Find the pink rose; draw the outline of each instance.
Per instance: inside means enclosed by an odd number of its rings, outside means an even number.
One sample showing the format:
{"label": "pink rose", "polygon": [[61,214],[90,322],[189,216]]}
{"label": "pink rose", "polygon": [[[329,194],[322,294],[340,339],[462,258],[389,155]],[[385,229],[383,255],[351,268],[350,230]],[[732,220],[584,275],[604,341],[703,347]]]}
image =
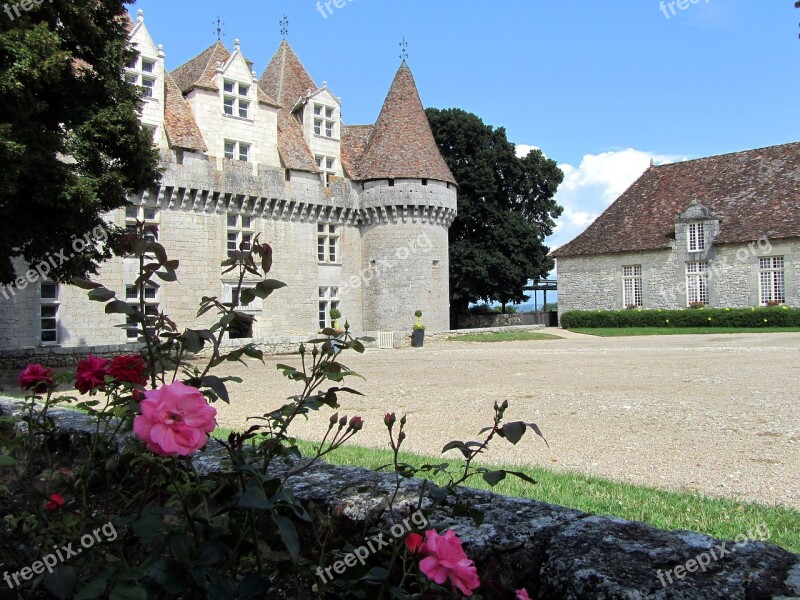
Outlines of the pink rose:
{"label": "pink rose", "polygon": [[207,434],[214,430],[217,411],[208,404],[201,391],[178,382],[145,392],[145,398],[140,405],[142,414],[134,418],[134,432],[145,443],[150,451],[162,456],[175,455],[188,456],[201,448],[207,443]]}
{"label": "pink rose", "polygon": [[139,355],[123,355],[114,357],[108,369],[108,374],[112,376],[116,381],[144,385],[147,380],[146,374],[147,366],[146,361]]}
{"label": "pink rose", "polygon": [[472,596],[472,591],[481,585],[473,562],[465,554],[460,540],[453,530],[447,530],[442,537],[433,529],[426,532],[426,538],[422,549],[426,557],[420,563],[420,568],[424,575],[441,586],[449,578],[452,585],[460,591],[464,596]]}
{"label": "pink rose", "polygon": [[76,369],[76,387],[81,394],[85,394],[92,389],[103,387],[108,366],[111,361],[90,355],[86,359],[79,362]]}
{"label": "pink rose", "polygon": [[40,363],[35,363],[27,366],[19,376],[18,381],[20,388],[24,390],[32,390],[37,393],[42,393],[46,392],[48,388],[54,386],[54,373],[52,369],[43,367]]}
{"label": "pink rose", "polygon": [[523,588],[515,591],[516,595],[515,600],[531,600],[530,596],[525,588]]}

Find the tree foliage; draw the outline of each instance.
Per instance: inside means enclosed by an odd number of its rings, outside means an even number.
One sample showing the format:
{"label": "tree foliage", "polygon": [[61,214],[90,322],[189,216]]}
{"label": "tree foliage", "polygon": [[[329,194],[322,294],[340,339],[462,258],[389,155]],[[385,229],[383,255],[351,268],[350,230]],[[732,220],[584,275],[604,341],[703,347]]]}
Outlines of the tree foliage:
{"label": "tree foliage", "polygon": [[554,232],[555,222],[563,210],[553,198],[564,176],[554,160],[546,158],[538,148],[522,158],[517,158],[515,145],[507,140],[505,129],[484,124],[479,117],[459,109],[428,109],[427,114],[438,145],[459,184],[458,215],[449,232],[450,252],[450,300],[452,325],[460,314],[465,314],[470,303],[479,301],[507,303],[525,301],[524,288],[530,279],[545,276],[554,266],[543,240]]}
{"label": "tree foliage", "polygon": [[[0,282],[9,283],[15,278],[14,261],[20,258],[31,264],[46,260],[47,256],[70,248],[72,240],[105,225],[101,214],[124,205],[127,195],[155,186],[159,179],[157,150],[153,147],[151,134],[142,128],[138,115],[142,102],[140,90],[124,81],[124,68],[136,55],[128,43],[126,10],[122,0],[55,0],[29,3],[30,11],[8,5],[0,17],[0,161],[4,167],[0,171],[0,215]],[[107,247],[84,250],[52,270],[60,280],[95,272],[99,262],[111,256]]]}

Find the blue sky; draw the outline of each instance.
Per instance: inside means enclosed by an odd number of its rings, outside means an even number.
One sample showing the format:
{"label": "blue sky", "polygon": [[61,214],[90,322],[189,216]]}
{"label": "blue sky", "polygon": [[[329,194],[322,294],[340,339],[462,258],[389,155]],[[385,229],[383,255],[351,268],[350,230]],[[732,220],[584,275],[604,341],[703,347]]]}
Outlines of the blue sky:
{"label": "blue sky", "polygon": [[505,127],[511,142],[540,148],[559,163],[568,175],[557,197],[567,210],[549,244],[556,246],[575,236],[645,170],[651,158],[661,163],[800,140],[798,113],[800,94],[800,10],[794,9],[794,0],[693,0],[660,4],[660,0],[504,0],[500,2],[441,0],[339,0],[341,9],[330,3],[330,12],[313,0],[139,0],[130,10],[144,9],[146,23],[156,43],[164,44],[168,68],[172,70],[216,41],[214,21],[218,14],[225,24],[223,42],[231,49],[236,37],[260,74],[281,42],[279,21],[285,14],[290,20],[288,39],[319,86],[324,80],[343,101],[343,117],[348,124],[374,123],[399,62],[401,38],[408,40],[409,61],[426,107],[458,107],[477,114],[488,124]]}

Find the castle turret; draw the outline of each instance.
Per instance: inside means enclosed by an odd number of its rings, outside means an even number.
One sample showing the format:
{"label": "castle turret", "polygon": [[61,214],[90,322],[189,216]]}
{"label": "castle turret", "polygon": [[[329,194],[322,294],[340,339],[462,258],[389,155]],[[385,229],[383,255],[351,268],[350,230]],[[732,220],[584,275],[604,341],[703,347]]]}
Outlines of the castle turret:
{"label": "castle turret", "polygon": [[365,330],[386,329],[409,330],[414,323],[414,310],[423,310],[423,320],[429,330],[438,331],[449,329],[449,283],[448,230],[457,213],[457,184],[436,143],[412,74],[404,60],[392,84],[377,122],[373,129],[353,128],[344,135],[353,137],[351,147],[364,149],[360,157],[343,156],[343,160],[355,172],[354,178],[362,183],[362,260],[372,279],[363,287],[363,317]]}

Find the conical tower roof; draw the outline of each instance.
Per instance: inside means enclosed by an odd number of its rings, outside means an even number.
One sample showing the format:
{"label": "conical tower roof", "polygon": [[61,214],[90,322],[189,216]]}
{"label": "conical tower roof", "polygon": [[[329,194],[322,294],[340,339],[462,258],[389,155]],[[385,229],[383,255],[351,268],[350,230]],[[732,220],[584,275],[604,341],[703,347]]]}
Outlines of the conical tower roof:
{"label": "conical tower roof", "polygon": [[317,89],[312,79],[287,41],[284,39],[259,80],[259,88],[271,97],[276,99],[281,106],[278,112],[278,151],[285,168],[304,171],[319,172],[315,159],[305,141],[301,125],[290,113],[299,100]]}
{"label": "conical tower roof", "polygon": [[394,79],[367,147],[358,165],[358,179],[363,180],[411,178],[416,179],[427,178],[456,184],[455,179],[439,150],[432,132],[411,71],[404,60]]}

